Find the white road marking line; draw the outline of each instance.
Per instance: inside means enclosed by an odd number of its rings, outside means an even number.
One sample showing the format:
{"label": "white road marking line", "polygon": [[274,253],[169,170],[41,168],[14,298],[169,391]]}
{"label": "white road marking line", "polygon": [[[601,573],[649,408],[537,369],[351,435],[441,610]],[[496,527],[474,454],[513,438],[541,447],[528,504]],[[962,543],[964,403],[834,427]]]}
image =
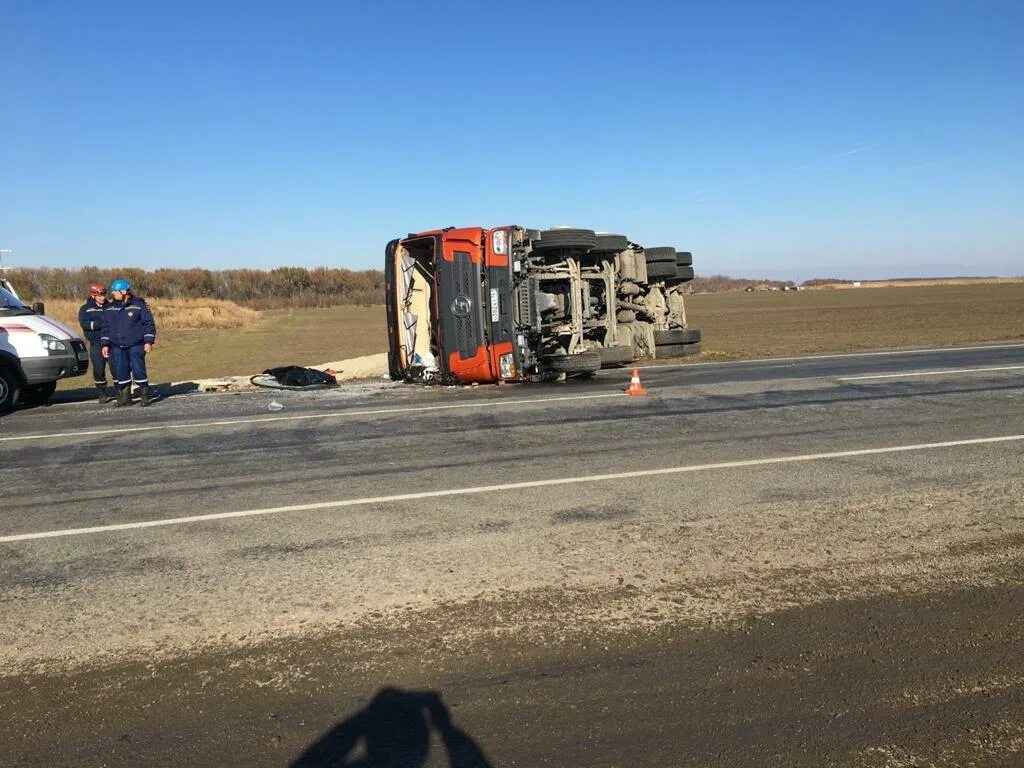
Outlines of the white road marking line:
{"label": "white road marking line", "polygon": [[906,372],[886,374],[881,374],[863,375],[848,377],[841,377],[837,379],[840,381],[849,381],[897,378],[919,376],[932,376],[948,374],[973,373],[1014,370],[1020,370],[1024,369],[1024,365],[1010,366],[939,370],[915,372]]}
{"label": "white road marking line", "polygon": [[491,400],[468,403],[433,405],[326,412],[290,416],[268,417],[168,424],[53,433],[43,433],[15,436],[0,437],[0,442],[36,440],[64,437],[79,437],[110,434],[115,432],[119,435],[136,432],[177,430],[256,423],[282,422],[315,419],[341,418],[355,416],[369,416],[449,410],[522,405],[541,403],[614,398],[624,398],[621,390],[610,393],[592,394],[542,398],[527,398],[515,400]]}
{"label": "white road marking line", "polygon": [[642,370],[647,369],[651,370],[716,366],[732,366],[761,363],[807,361],[848,358],[907,355],[940,352],[964,352],[984,350],[1016,349],[1024,348],[1024,344],[1002,344],[1000,345],[988,345],[942,348],[920,348],[904,350],[896,350],[829,354],[741,360],[711,362],[637,366]]}
{"label": "white road marking line", "polygon": [[522,482],[350,499],[163,519],[2,536],[0,543],[7,543],[156,527],[284,513],[348,507],[467,495],[584,483],[659,476],[713,470],[751,467],[831,459],[999,443],[1024,440],[1024,434],[885,447],[734,461],[646,470]]}

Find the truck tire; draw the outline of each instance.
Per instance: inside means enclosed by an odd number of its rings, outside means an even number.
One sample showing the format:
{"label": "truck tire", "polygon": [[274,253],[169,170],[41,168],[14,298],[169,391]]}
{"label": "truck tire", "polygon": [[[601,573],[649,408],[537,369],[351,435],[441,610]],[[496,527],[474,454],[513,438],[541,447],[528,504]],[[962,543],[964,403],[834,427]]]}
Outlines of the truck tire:
{"label": "truck tire", "polygon": [[689,266],[677,266],[677,276],[666,281],[666,283],[670,285],[676,285],[694,280],[694,274],[693,267]]}
{"label": "truck tire", "polygon": [[647,271],[648,283],[666,280],[677,277],[677,268],[674,260],[670,262],[659,261],[647,264]]}
{"label": "truck tire", "polygon": [[701,346],[698,342],[693,344],[674,344],[656,345],[656,358],[660,359],[692,356],[700,354],[701,350]]}
{"label": "truck tire", "polygon": [[596,245],[590,250],[603,253],[617,253],[625,250],[628,246],[628,240],[626,236],[615,234],[603,234],[596,234]]}
{"label": "truck tire", "polygon": [[595,350],[600,357],[602,368],[614,368],[629,364],[634,360],[634,353],[632,345],[615,345],[617,346],[603,347]]}
{"label": "truck tire", "polygon": [[645,249],[645,257],[648,264],[665,262],[676,263],[677,257],[675,249],[670,247],[655,247]]}
{"label": "truck tire", "polygon": [[701,341],[701,333],[699,329],[678,329],[674,330],[654,330],[654,341],[657,346],[666,345],[691,344],[696,343]]}
{"label": "truck tire", "polygon": [[556,249],[589,250],[596,246],[597,236],[593,230],[564,228],[560,229],[545,230],[540,233],[540,239],[533,243],[534,250],[552,250]]}
{"label": "truck tire", "polygon": [[693,261],[691,252],[681,251],[676,251],[676,262],[679,267],[692,266]]}
{"label": "truck tire", "polygon": [[44,405],[50,398],[56,390],[57,381],[38,384],[28,385],[22,389],[22,398],[23,402],[33,405]]}
{"label": "truck tire", "polygon": [[19,379],[15,373],[9,368],[3,366],[0,370],[0,414],[6,413],[12,410],[17,402],[19,397],[21,384]]}
{"label": "truck tire", "polygon": [[587,351],[570,355],[550,355],[542,357],[540,361],[543,368],[550,372],[571,374],[578,373],[595,373],[601,369],[602,362],[599,353],[592,351]]}

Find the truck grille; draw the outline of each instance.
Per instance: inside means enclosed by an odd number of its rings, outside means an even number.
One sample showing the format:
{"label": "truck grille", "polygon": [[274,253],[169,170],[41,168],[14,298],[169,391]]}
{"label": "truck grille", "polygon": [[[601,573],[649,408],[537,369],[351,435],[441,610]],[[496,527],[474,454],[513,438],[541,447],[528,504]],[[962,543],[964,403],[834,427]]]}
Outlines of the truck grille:
{"label": "truck grille", "polygon": [[[453,284],[455,296],[475,297],[474,286],[475,269],[467,254],[458,253],[457,256]],[[478,346],[476,340],[473,327],[473,317],[479,310],[475,306],[470,314],[464,317],[455,316],[456,343],[461,356],[465,358],[473,356]]]}
{"label": "truck grille", "polygon": [[442,262],[439,266],[439,284],[441,295],[440,301],[442,314],[441,325],[445,334],[450,334],[445,345],[448,351],[456,350],[463,359],[474,357],[483,341],[483,313],[479,266],[471,260],[469,253],[456,251],[452,262]]}

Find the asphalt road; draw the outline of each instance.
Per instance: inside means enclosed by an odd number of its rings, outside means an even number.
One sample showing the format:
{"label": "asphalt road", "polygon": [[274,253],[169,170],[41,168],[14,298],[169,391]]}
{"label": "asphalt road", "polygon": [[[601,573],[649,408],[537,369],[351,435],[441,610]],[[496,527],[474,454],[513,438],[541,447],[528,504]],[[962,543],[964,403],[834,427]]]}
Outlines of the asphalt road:
{"label": "asphalt road", "polygon": [[0,419],[0,478],[6,503],[0,526],[0,757],[1,765],[851,765],[1019,765],[1024,759],[1024,688],[1020,671],[1024,473],[1024,344],[993,347],[641,368],[647,397],[625,398],[626,370],[558,385],[426,389],[372,382],[319,393],[264,392],[170,397],[143,411],[72,402],[21,411]]}

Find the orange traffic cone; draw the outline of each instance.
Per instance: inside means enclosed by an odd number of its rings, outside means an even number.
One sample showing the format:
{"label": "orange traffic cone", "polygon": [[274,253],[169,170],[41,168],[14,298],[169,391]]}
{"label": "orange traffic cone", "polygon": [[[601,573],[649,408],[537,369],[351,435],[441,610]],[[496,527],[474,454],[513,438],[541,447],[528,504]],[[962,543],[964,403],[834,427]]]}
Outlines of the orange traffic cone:
{"label": "orange traffic cone", "polygon": [[633,370],[629,387],[625,391],[626,394],[630,396],[646,395],[647,391],[642,386],[637,368],[634,368]]}

